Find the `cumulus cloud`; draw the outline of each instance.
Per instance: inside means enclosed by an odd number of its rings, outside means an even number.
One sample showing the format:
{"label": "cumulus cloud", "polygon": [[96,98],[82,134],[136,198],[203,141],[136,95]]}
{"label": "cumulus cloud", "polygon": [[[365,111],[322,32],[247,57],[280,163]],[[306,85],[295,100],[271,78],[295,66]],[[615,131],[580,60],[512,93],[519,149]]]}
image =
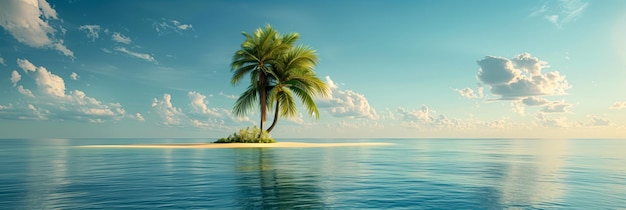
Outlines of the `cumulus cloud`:
{"label": "cumulus cloud", "polygon": [[16,88],[18,88],[18,92],[23,95],[33,98],[35,97],[31,90],[25,88],[21,85],[20,85]]}
{"label": "cumulus cloud", "polygon": [[160,35],[164,35],[173,32],[180,34],[184,31],[189,30],[193,30],[193,26],[190,24],[184,24],[176,20],[168,20],[164,18],[163,17],[161,21],[156,21],[153,23],[153,27],[157,32]]}
{"label": "cumulus cloud", "polygon": [[154,108],[164,121],[163,124],[166,125],[171,125],[175,126],[182,125],[182,121],[184,120],[185,116],[181,109],[173,106],[171,102],[171,94],[164,94],[161,100],[154,98],[152,102],[152,107]]}
{"label": "cumulus cloud", "polygon": [[544,98],[531,96],[532,97],[528,97],[521,100],[522,103],[528,106],[540,106],[545,105],[551,103],[550,101]]}
{"label": "cumulus cloud", "polygon": [[463,97],[471,99],[474,98],[483,98],[484,96],[483,90],[484,88],[480,86],[478,87],[477,88],[475,92],[472,88],[466,88],[458,90],[459,89],[455,90]]}
{"label": "cumulus cloud", "polygon": [[578,0],[560,0],[558,1],[547,1],[538,8],[534,9],[530,15],[532,17],[541,17],[545,19],[559,28],[568,23],[576,20],[582,15],[585,10],[589,5],[589,3],[584,1]]}
{"label": "cumulus cloud", "polygon": [[541,112],[546,113],[565,113],[569,112],[569,108],[570,108],[574,105],[566,103],[563,101],[559,101],[561,102],[551,102],[544,106],[543,107],[541,110]]}
{"label": "cumulus cloud", "polygon": [[538,96],[553,96],[566,94],[566,90],[571,87],[566,79],[557,71],[542,73],[543,70],[550,67],[548,63],[530,55],[529,53],[523,53],[511,59],[501,57],[487,56],[483,59],[477,62],[480,67],[476,78],[483,84],[488,86],[492,95],[496,96],[500,100],[512,101],[513,111],[524,114],[524,106],[544,106],[541,112],[565,112],[573,105],[562,102],[553,102]]}
{"label": "cumulus cloud", "polygon": [[28,104],[25,106],[14,106],[10,103],[8,106],[4,106],[0,105],[0,119],[15,120],[44,120],[46,119],[45,115],[48,111],[36,108],[33,104]]}
{"label": "cumulus cloud", "polygon": [[79,77],[77,73],[73,72],[70,74],[70,79],[73,80],[78,80]]}
{"label": "cumulus cloud", "polygon": [[483,59],[478,61],[480,68],[478,74],[478,79],[483,83],[490,86],[491,93],[499,97],[503,100],[516,100],[525,97],[544,95],[563,95],[567,89],[571,88],[564,76],[561,76],[559,72],[555,71],[542,74],[542,69],[549,67],[546,62],[541,61],[527,53],[524,53],[511,60],[501,57],[487,56]]}
{"label": "cumulus cloud", "polygon": [[145,119],[140,113],[136,113],[134,116],[134,118],[142,122],[146,121],[145,120]]}
{"label": "cumulus cloud", "polygon": [[616,102],[611,106],[608,108],[612,109],[621,109],[626,108],[626,102]]}
{"label": "cumulus cloud", "polygon": [[154,98],[152,102],[152,107],[163,120],[162,124],[168,126],[195,127],[205,129],[219,129],[230,128],[236,126],[240,126],[244,124],[254,124],[254,122],[247,117],[236,117],[231,114],[229,110],[221,108],[210,108],[206,100],[206,96],[194,91],[190,91],[187,95],[189,99],[189,110],[184,110],[173,105],[171,101],[173,97],[169,94],[164,94],[161,100]]}
{"label": "cumulus cloud", "polygon": [[145,60],[151,62],[155,63],[157,62],[151,55],[137,52],[131,51],[123,47],[116,47],[115,50],[121,52],[122,52],[131,56]]}
{"label": "cumulus cloud", "polygon": [[36,71],[36,66],[29,61],[25,59],[17,59],[18,66],[25,72],[28,73],[28,72],[32,72]]}
{"label": "cumulus cloud", "polygon": [[1,65],[5,65],[6,66],[4,59],[1,57],[0,58],[0,63]]}
{"label": "cumulus cloud", "polygon": [[547,116],[541,112],[537,114],[535,119],[539,122],[539,125],[547,127],[569,127],[570,125],[568,122],[566,117],[557,117]]}
{"label": "cumulus cloud", "polygon": [[589,120],[581,124],[584,126],[591,127],[608,126],[613,125],[612,121],[600,116],[595,115],[591,115],[587,116],[589,119]]}
{"label": "cumulus cloud", "polygon": [[189,93],[188,91],[188,96],[191,102],[190,106],[193,113],[200,114],[207,114],[212,116],[216,116],[218,115],[215,109],[209,109],[207,106],[208,102],[206,100],[206,96],[194,91],[190,91]]}
{"label": "cumulus cloud", "polygon": [[61,98],[65,97],[65,89],[66,91],[64,80],[60,77],[50,72],[44,67],[38,67],[36,72],[35,81],[40,91],[49,96],[57,97]]}
{"label": "cumulus cloud", "polygon": [[403,122],[404,126],[414,128],[466,128],[470,125],[466,122],[456,119],[451,119],[442,114],[438,114],[435,110],[430,109],[425,105],[421,105],[423,106],[416,110],[408,110],[399,106],[396,111]]}
{"label": "cumulus cloud", "polygon": [[359,118],[363,118],[370,119],[374,120],[379,118],[374,108],[370,106],[370,105],[366,97],[362,94],[357,93],[351,90],[342,90],[333,82],[329,76],[326,76],[326,82],[328,86],[331,90],[331,94],[329,98],[321,99],[318,103],[318,107],[322,108],[328,111],[332,116],[337,117]]}
{"label": "cumulus cloud", "polygon": [[34,1],[22,0],[10,0],[6,1],[0,1],[0,9],[2,13],[0,16],[0,25],[12,35],[18,41],[31,47],[40,48],[48,48],[57,50],[66,56],[73,57],[73,52],[64,45],[62,39],[55,38],[58,35],[63,35],[64,29],[59,26],[56,27],[50,23],[52,21],[59,20],[57,12],[50,5],[47,1],[43,0]]}
{"label": "cumulus cloud", "polygon": [[112,36],[112,40],[116,42],[127,44],[129,44],[133,41],[128,37],[123,35],[118,32],[114,32]]}
{"label": "cumulus cloud", "polygon": [[593,127],[610,126],[615,124],[612,121],[604,117],[596,115],[588,115],[587,120],[571,122],[568,122],[568,119],[565,117],[556,117],[548,116],[542,113],[537,113],[536,119],[540,126],[551,127]]}
{"label": "cumulus cloud", "polygon": [[21,76],[18,72],[14,70],[15,71],[12,71],[11,77],[10,79],[13,84],[13,87],[16,87],[18,81],[19,82],[21,80]]}
{"label": "cumulus cloud", "polygon": [[18,92],[29,97],[26,101],[29,103],[28,109],[23,109],[15,108],[4,117],[4,119],[42,119],[65,120],[72,120],[94,122],[103,122],[107,120],[118,120],[124,117],[125,111],[119,103],[104,103],[94,98],[88,96],[83,92],[79,90],[74,90],[67,93],[64,80],[59,76],[51,72],[42,66],[37,67],[29,61],[25,59],[18,59],[18,64],[24,71],[29,72],[34,71],[33,77],[37,88],[37,95],[30,90],[25,88],[21,85],[18,86]]}
{"label": "cumulus cloud", "polygon": [[99,33],[101,29],[102,28],[98,25],[83,25],[79,27],[79,30],[84,31],[87,35],[87,37],[92,39],[92,41],[94,41],[99,38]]}

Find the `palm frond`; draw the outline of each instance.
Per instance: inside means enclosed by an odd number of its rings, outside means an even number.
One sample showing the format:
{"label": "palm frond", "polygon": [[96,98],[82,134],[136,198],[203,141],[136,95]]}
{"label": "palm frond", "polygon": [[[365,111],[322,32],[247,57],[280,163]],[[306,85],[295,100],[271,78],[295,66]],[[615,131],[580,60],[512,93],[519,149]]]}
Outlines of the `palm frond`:
{"label": "palm frond", "polygon": [[257,101],[257,91],[254,85],[250,85],[240,96],[235,103],[232,112],[234,115],[239,117],[247,115],[254,107]]}
{"label": "palm frond", "polygon": [[292,118],[297,116],[297,107],[292,93],[288,90],[285,90],[280,92],[278,96],[278,100],[280,100],[280,116],[283,117],[288,118]]}
{"label": "palm frond", "polygon": [[241,78],[245,76],[246,72],[247,73],[253,72],[256,67],[256,65],[252,64],[247,64],[245,65],[240,67],[235,70],[231,79],[231,84],[234,85],[238,83],[241,79]]}
{"label": "palm frond", "polygon": [[291,86],[293,87],[289,89],[293,92],[300,98],[303,105],[307,111],[307,112],[310,116],[314,115],[316,119],[319,119],[319,111],[314,100],[308,92],[302,89]]}

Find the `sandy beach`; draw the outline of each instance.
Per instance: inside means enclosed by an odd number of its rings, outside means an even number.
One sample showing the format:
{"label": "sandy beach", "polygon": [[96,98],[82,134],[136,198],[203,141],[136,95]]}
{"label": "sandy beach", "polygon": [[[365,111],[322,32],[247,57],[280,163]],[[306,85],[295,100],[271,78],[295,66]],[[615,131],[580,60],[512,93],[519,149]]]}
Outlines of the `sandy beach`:
{"label": "sandy beach", "polygon": [[314,143],[292,142],[280,142],[276,143],[213,143],[179,144],[139,144],[117,145],[92,145],[76,146],[82,148],[208,148],[206,149],[213,148],[297,148],[320,147],[336,147],[359,146],[385,146],[394,145],[391,143],[377,143],[373,142],[351,143]]}

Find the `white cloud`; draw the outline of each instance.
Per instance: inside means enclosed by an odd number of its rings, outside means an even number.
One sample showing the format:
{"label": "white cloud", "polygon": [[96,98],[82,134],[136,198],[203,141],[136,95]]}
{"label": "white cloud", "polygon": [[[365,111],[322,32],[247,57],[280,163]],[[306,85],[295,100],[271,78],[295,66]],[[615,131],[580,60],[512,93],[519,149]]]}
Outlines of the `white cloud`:
{"label": "white cloud", "polygon": [[117,42],[127,44],[129,44],[133,41],[130,38],[123,35],[118,32],[114,32],[112,36],[112,40]]}
{"label": "white cloud", "polygon": [[83,92],[79,90],[74,90],[66,94],[66,89],[64,80],[60,77],[52,73],[42,66],[37,67],[29,61],[25,59],[18,59],[18,64],[26,71],[31,71],[35,68],[34,80],[39,94],[35,94],[30,90],[25,88],[21,85],[18,86],[18,92],[30,98],[25,99],[29,103],[28,110],[15,109],[14,112],[8,113],[2,118],[9,119],[42,119],[65,120],[72,120],[94,122],[103,122],[107,120],[118,120],[124,117],[125,111],[120,104],[114,103],[104,103],[94,98],[88,96]]}
{"label": "white cloud", "polygon": [[36,72],[35,81],[37,85],[39,90],[49,96],[57,97],[61,98],[65,97],[65,84],[63,79],[57,75],[53,74],[43,67],[38,67]]}
{"label": "white cloud", "polygon": [[196,127],[205,128],[203,127],[208,127],[210,126],[209,122],[204,122],[199,120],[193,119],[191,121],[191,125],[195,126]]}
{"label": "white cloud", "polygon": [[608,108],[612,109],[621,109],[626,108],[626,102],[616,102],[610,107]]}
{"label": "white cloud", "polygon": [[193,28],[191,24],[180,24],[182,25],[178,25],[177,28],[181,30],[187,30]]}
{"label": "white cloud", "polygon": [[87,35],[87,37],[92,39],[92,41],[94,41],[99,38],[99,33],[101,29],[102,28],[98,25],[83,25],[79,27],[79,30],[84,31]]}
{"label": "white cloud", "polygon": [[457,119],[451,119],[446,116],[442,114],[439,114],[434,110],[429,109],[426,105],[422,105],[419,109],[410,111],[400,107],[396,110],[405,127],[418,128],[456,128],[458,129],[463,128],[467,128],[470,126],[467,122]]}
{"label": "white cloud", "polygon": [[560,0],[558,1],[548,1],[539,8],[535,9],[530,15],[532,17],[540,17],[544,18],[559,28],[563,27],[566,23],[572,22],[578,19],[589,5],[589,3],[584,1],[578,0]]}
{"label": "white cloud", "polygon": [[582,126],[592,127],[603,126],[609,126],[614,124],[609,120],[603,117],[595,115],[588,115],[590,116],[586,116],[590,119],[586,122],[582,123]]}
{"label": "white cloud", "polygon": [[522,100],[515,100],[517,101],[512,101],[511,106],[512,104],[512,111],[519,114],[523,116],[525,115],[525,106]]}
{"label": "white cloud", "polygon": [[73,52],[67,48],[64,44],[63,40],[60,40],[56,43],[52,44],[52,48],[57,50],[61,52],[65,55],[73,58]]}
{"label": "white cloud", "polygon": [[10,103],[8,106],[4,106],[0,105],[0,119],[15,120],[43,120],[48,119],[44,116],[50,112],[40,108],[36,108],[33,104],[28,104],[25,106],[14,106]]}
{"label": "white cloud", "polygon": [[357,93],[351,90],[342,90],[333,82],[329,76],[326,76],[326,82],[331,90],[331,94],[329,98],[322,99],[318,102],[318,106],[327,110],[332,116],[337,117],[360,118],[365,118],[374,120],[379,118],[374,108],[370,106],[368,101],[366,97],[362,94]]}
{"label": "white cloud", "polygon": [[182,125],[186,117],[184,113],[182,112],[180,108],[174,107],[171,102],[171,94],[164,94],[162,99],[160,101],[155,98],[153,99],[152,106],[162,118],[164,120],[163,124],[170,126],[177,126]]}
{"label": "white cloud", "polygon": [[34,98],[35,97],[31,90],[27,89],[26,89],[21,85],[20,84],[17,88],[19,93],[24,95],[27,96]]}
{"label": "white cloud", "polygon": [[[477,77],[480,82],[488,86],[492,95],[499,97],[498,100],[505,100],[512,101],[513,111],[524,115],[524,106],[544,106],[541,112],[565,112],[573,105],[562,102],[551,102],[543,98],[537,96],[549,96],[562,95],[566,94],[566,89],[572,88],[564,77],[557,71],[542,73],[542,70],[549,67],[548,63],[530,55],[531,54],[525,53],[516,56],[511,60],[501,57],[487,56],[483,59],[478,61],[479,69]],[[461,95],[470,93],[468,90]]]}
{"label": "white cloud", "polygon": [[0,63],[1,65],[5,65],[6,66],[4,59],[1,57],[0,58]]}
{"label": "white cloud", "polygon": [[544,95],[563,95],[567,89],[571,88],[564,76],[561,76],[559,72],[555,71],[542,74],[541,69],[548,67],[547,63],[531,56],[530,54],[525,53],[515,57],[513,60],[499,57],[488,56],[478,62],[479,68],[478,77],[481,82],[490,86],[491,93],[499,97],[503,100],[516,100],[525,97]]}
{"label": "white cloud", "polygon": [[569,108],[570,108],[574,105],[566,103],[563,101],[559,101],[561,102],[551,102],[545,105],[541,110],[541,112],[546,113],[565,113],[569,112]]}
{"label": "white cloud", "polygon": [[556,25],[559,25],[559,16],[557,15],[548,15],[550,16],[545,16],[546,19],[550,22]]}
{"label": "white cloud", "polygon": [[191,102],[190,106],[193,113],[200,114],[207,114],[213,116],[218,116],[218,114],[214,109],[210,109],[207,107],[206,96],[194,91],[189,91],[188,94],[189,99]]}
{"label": "white cloud", "polygon": [[172,98],[170,94],[165,94],[161,100],[154,98],[152,102],[152,107],[163,120],[162,124],[168,126],[187,126],[208,129],[214,129],[221,130],[235,126],[254,124],[254,122],[247,117],[236,117],[231,114],[229,110],[221,108],[209,108],[205,100],[206,96],[194,91],[188,92],[190,110],[186,111],[180,108],[175,107],[171,102]]}
{"label": "white cloud", "polygon": [[512,125],[505,120],[501,119],[502,120],[486,121],[478,121],[474,122],[476,126],[493,129],[503,129],[513,127]]}
{"label": "white cloud", "polygon": [[610,126],[615,124],[612,121],[601,116],[593,115],[588,115],[586,121],[568,122],[567,118],[563,117],[550,117],[542,113],[538,113],[536,119],[540,125],[547,127],[593,127]]}
{"label": "white cloud", "polygon": [[483,98],[484,96],[483,90],[484,88],[480,86],[478,86],[476,91],[470,88],[466,88],[459,90],[457,89],[456,91],[462,96],[466,98],[472,99],[473,98]]}
{"label": "white cloud", "polygon": [[233,94],[229,95],[225,94],[222,92],[221,93],[220,91],[219,96],[227,97],[225,98],[232,99],[236,99],[239,98],[235,95],[231,95]]}
{"label": "white cloud", "polygon": [[33,104],[28,104],[27,108],[28,108],[29,112],[30,110],[35,117],[36,115],[36,119],[38,119],[42,120],[47,119],[44,114],[49,112],[46,110],[36,108]]}
{"label": "white cloud", "polygon": [[78,80],[79,77],[77,73],[73,72],[70,74],[70,79],[73,80]]}
{"label": "white cloud", "polygon": [[18,66],[25,72],[28,73],[30,71],[36,71],[36,66],[34,65],[29,61],[25,59],[17,59]]}
{"label": "white cloud", "polygon": [[145,60],[151,62],[155,63],[157,62],[151,55],[147,54],[140,53],[131,51],[126,49],[127,48],[121,47],[116,47],[115,50],[121,52],[125,53],[131,56]]}
{"label": "white cloud", "polygon": [[14,70],[15,71],[12,71],[11,77],[10,79],[13,84],[13,87],[16,87],[18,81],[19,82],[21,80],[21,76],[18,72]]}
{"label": "white cloud", "polygon": [[534,97],[528,97],[521,100],[522,103],[529,106],[540,106],[545,105],[550,103],[550,101],[546,99],[540,97],[536,97],[532,96]]}
{"label": "white cloud", "polygon": [[[0,7],[3,15],[0,15],[0,25],[12,35],[18,41],[29,46],[37,48],[48,48],[55,49],[67,56],[74,57],[73,52],[64,45],[62,39],[56,39],[55,36],[64,34],[64,29],[60,25],[57,29],[49,23],[52,20],[59,20],[57,13],[45,0],[11,0],[7,1],[0,1]],[[62,33],[57,33],[59,31]]]}
{"label": "white cloud", "polygon": [[570,125],[567,121],[567,118],[565,117],[553,117],[547,116],[541,112],[536,115],[536,119],[539,123],[541,126],[550,127],[570,127]]}
{"label": "white cloud", "polygon": [[153,27],[157,32],[160,35],[164,35],[173,32],[180,34],[184,31],[189,30],[193,30],[193,26],[190,24],[183,24],[176,20],[168,20],[164,18],[163,17],[161,21],[156,21],[153,23]]}
{"label": "white cloud", "polygon": [[145,120],[145,119],[140,113],[136,113],[134,116],[134,118],[142,122],[146,121]]}

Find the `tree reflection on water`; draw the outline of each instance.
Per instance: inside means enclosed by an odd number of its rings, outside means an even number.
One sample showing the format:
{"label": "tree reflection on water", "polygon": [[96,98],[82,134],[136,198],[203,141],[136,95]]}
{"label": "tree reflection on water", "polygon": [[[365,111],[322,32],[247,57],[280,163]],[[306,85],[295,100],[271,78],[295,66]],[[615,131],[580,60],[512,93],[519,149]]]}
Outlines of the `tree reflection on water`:
{"label": "tree reflection on water", "polygon": [[249,208],[254,208],[287,209],[296,207],[313,208],[320,208],[326,206],[321,198],[323,193],[319,184],[319,175],[312,172],[308,173],[306,168],[294,168],[289,165],[282,164],[274,148],[251,148],[247,149],[237,149],[235,158],[236,176],[236,181],[239,192],[236,199],[237,204]]}

